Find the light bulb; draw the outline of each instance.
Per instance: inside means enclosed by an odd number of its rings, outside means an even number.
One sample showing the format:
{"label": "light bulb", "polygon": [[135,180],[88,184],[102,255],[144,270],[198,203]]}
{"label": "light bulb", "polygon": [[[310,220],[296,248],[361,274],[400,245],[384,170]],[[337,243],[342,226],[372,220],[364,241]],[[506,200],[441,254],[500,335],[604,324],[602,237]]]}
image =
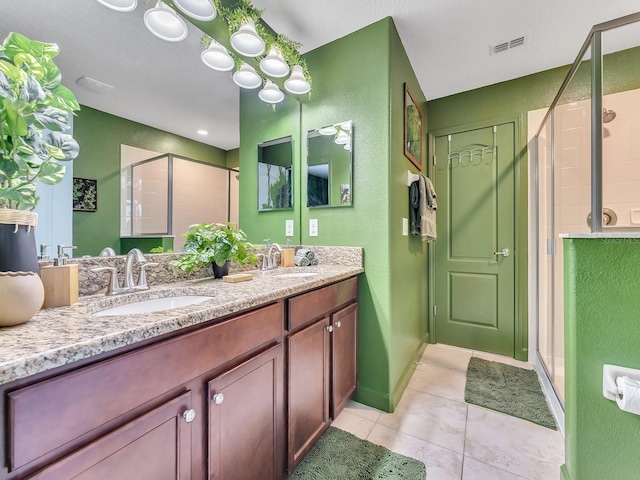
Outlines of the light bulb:
{"label": "light bulb", "polygon": [[293,94],[300,95],[308,93],[310,90],[310,85],[304,77],[304,73],[300,65],[294,65],[291,75],[288,80],[285,81],[284,86],[287,91]]}
{"label": "light bulb", "polygon": [[258,95],[261,100],[267,103],[272,104],[281,102],[284,98],[284,94],[275,83],[267,79],[264,88],[260,91]]}
{"label": "light bulb", "polygon": [[261,37],[257,33],[253,19],[248,18],[244,24],[232,35],[230,41],[233,48],[242,55],[250,57],[255,57],[262,54],[265,48],[265,44]]}
{"label": "light bulb", "polygon": [[257,88],[262,85],[262,80],[253,67],[245,63],[243,63],[240,68],[233,74],[232,78],[235,84],[243,88],[250,89]]}
{"label": "light bulb", "polygon": [[158,1],[155,7],[146,11],[144,15],[144,24],[151,33],[157,37],[166,41],[173,42],[179,42],[186,38],[188,31],[185,21],[172,9],[166,5],[162,1]]}

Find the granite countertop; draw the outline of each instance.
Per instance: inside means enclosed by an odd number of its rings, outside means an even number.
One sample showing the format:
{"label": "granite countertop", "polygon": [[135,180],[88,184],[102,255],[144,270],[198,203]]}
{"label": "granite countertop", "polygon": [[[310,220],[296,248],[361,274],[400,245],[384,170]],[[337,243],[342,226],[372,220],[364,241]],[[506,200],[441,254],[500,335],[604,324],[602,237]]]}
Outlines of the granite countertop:
{"label": "granite countertop", "polygon": [[[254,271],[254,280],[237,283],[229,283],[211,278],[198,279],[154,286],[146,291],[107,297],[100,295],[82,296],[79,302],[73,306],[42,310],[28,322],[18,326],[0,328],[0,385],[68,364],[190,326],[268,303],[272,301],[354,276],[364,271],[360,266],[322,265],[311,267],[280,268],[266,272]],[[176,295],[209,295],[214,298],[198,304],[153,313],[113,316],[95,316],[91,314],[103,309],[135,301]],[[318,275],[303,277],[284,277],[280,275],[294,272],[314,272]]]}

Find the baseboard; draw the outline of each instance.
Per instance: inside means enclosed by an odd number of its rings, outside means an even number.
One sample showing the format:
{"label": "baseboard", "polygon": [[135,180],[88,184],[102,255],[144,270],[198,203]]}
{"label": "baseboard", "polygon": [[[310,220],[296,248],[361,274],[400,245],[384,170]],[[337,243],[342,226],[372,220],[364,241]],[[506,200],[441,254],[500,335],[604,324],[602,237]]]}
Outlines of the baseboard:
{"label": "baseboard", "polygon": [[420,344],[417,350],[413,354],[409,363],[405,368],[400,378],[392,392],[391,399],[392,403],[390,406],[392,411],[394,411],[407,387],[416,368],[418,362],[422,356],[428,344],[428,333],[427,335],[425,341]]}
{"label": "baseboard", "polygon": [[566,466],[566,464],[563,464],[561,467],[561,480],[571,480],[570,475]]}
{"label": "baseboard", "polygon": [[387,393],[360,385],[359,385],[353,400],[360,403],[389,413],[391,412],[391,396]]}

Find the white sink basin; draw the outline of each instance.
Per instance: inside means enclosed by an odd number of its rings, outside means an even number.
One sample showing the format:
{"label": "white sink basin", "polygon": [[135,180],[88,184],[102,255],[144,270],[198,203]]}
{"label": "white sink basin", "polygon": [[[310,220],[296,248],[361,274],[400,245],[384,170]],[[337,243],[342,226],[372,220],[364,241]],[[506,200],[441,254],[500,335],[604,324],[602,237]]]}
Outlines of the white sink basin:
{"label": "white sink basin", "polygon": [[148,313],[176,308],[183,307],[203,302],[214,298],[210,296],[193,295],[188,296],[179,296],[165,297],[139,301],[109,308],[94,313],[95,316],[122,315]]}
{"label": "white sink basin", "polygon": [[294,273],[290,273],[278,274],[277,276],[281,278],[301,278],[310,277],[318,275],[318,273],[316,272],[298,272]]}

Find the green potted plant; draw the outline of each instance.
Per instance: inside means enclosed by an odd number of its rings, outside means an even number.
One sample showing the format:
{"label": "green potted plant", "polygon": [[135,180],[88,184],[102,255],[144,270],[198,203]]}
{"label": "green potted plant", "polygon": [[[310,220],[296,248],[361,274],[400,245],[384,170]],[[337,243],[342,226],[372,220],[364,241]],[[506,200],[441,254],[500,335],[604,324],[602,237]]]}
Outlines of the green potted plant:
{"label": "green potted plant", "polygon": [[253,253],[255,249],[254,245],[248,242],[245,233],[230,223],[225,224],[215,223],[202,223],[189,226],[187,232],[182,235],[187,239],[183,249],[184,253],[179,259],[173,260],[171,264],[187,272],[197,271],[206,266],[213,263],[214,278],[220,278],[228,273],[231,261],[242,265],[249,263],[256,265],[257,256]]}
{"label": "green potted plant", "polygon": [[[15,32],[9,34],[0,47],[0,282],[0,293],[9,296],[0,304],[15,307],[14,318],[6,310],[0,314],[0,325],[11,325],[27,321],[40,309],[45,294],[38,274],[37,254],[35,242],[35,230],[38,215],[31,211],[37,206],[36,182],[52,185],[60,182],[64,178],[65,166],[61,162],[70,161],[78,155],[79,147],[71,135],[62,132],[70,128],[69,115],[80,108],[73,93],[61,84],[61,74],[53,59],[60,51],[56,44],[35,41]],[[29,302],[30,308],[21,308]]]}

